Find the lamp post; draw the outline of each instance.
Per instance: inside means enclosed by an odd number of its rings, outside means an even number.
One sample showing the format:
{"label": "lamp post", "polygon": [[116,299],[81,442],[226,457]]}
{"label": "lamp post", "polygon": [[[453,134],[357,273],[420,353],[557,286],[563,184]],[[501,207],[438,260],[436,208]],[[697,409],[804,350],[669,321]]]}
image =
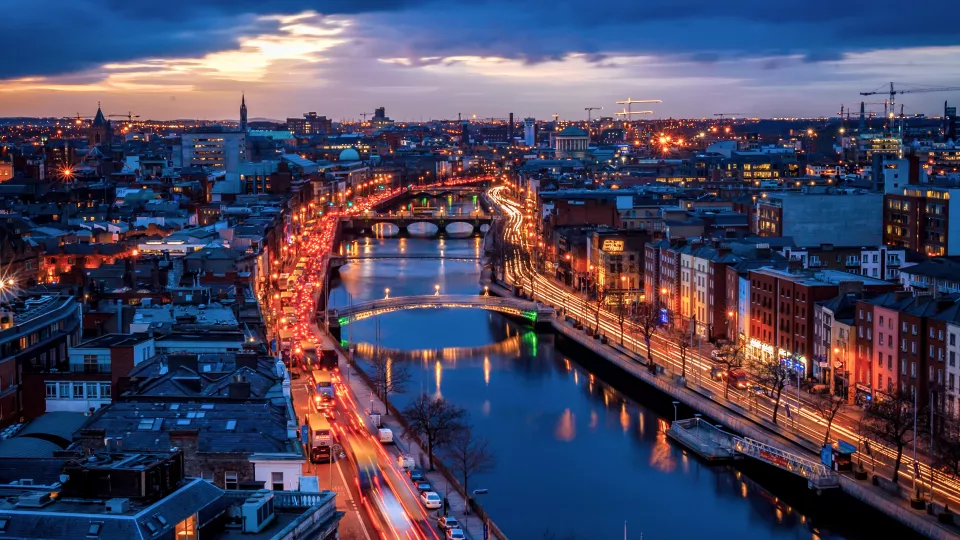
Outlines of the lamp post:
{"label": "lamp post", "polygon": [[440,286],[439,284],[435,284],[434,286],[435,292],[434,296],[439,296],[440,292]]}
{"label": "lamp post", "polygon": [[390,289],[391,288],[385,288],[385,299],[389,299]]}

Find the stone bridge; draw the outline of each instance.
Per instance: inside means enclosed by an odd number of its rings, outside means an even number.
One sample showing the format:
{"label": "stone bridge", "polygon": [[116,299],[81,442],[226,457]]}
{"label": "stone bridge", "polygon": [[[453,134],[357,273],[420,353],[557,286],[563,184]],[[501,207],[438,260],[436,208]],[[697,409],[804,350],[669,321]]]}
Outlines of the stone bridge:
{"label": "stone bridge", "polygon": [[483,232],[482,227],[485,225],[489,226],[493,220],[493,215],[488,213],[480,212],[465,214],[447,214],[443,213],[429,214],[421,214],[405,212],[397,213],[370,213],[342,218],[344,232],[349,232],[355,234],[372,234],[376,226],[382,224],[392,224],[398,228],[397,236],[409,236],[408,226],[419,223],[429,223],[437,227],[436,236],[442,236],[448,234],[448,226],[455,223],[463,223],[471,226],[470,235],[479,235]]}

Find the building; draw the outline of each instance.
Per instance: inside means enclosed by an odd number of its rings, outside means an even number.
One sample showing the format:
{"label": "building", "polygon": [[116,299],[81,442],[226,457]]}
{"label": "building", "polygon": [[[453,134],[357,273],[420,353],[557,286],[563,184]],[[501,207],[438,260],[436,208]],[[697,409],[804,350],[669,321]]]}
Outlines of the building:
{"label": "building", "polygon": [[0,160],[0,183],[6,182],[12,179],[14,175],[14,170],[13,163],[8,161]]}
{"label": "building", "polygon": [[228,179],[238,178],[241,163],[246,162],[246,133],[242,131],[232,131],[226,128],[212,126],[188,131],[181,136],[181,158],[183,167],[201,166],[214,171],[222,171],[226,173]]}
{"label": "building", "polygon": [[242,98],[240,110],[240,120],[239,127],[241,133],[246,133],[248,125],[247,108],[245,102],[245,95],[242,95]]}
{"label": "building", "polygon": [[796,269],[780,270],[766,268],[749,271],[750,285],[750,339],[747,344],[747,354],[770,360],[778,358],[788,363],[790,367],[799,371],[806,377],[815,377],[819,372],[819,365],[814,365],[814,351],[815,304],[850,293],[895,291],[895,284],[857,274],[828,270],[817,272]]}
{"label": "building", "polygon": [[857,294],[846,294],[821,302],[817,302],[814,311],[814,337],[813,358],[816,362],[814,372],[820,382],[828,385],[832,394],[839,396],[850,402],[854,401],[855,391],[850,374],[856,367],[855,355],[856,345],[855,334],[856,330],[855,321],[856,304],[859,298]]}
{"label": "building", "polygon": [[91,149],[101,146],[110,147],[112,140],[112,129],[111,122],[107,120],[98,104],[97,112],[93,121],[87,131],[88,144]]}
{"label": "building", "polygon": [[535,147],[537,143],[536,139],[537,139],[536,119],[529,117],[524,119],[524,144],[528,147]]}
{"label": "building", "polygon": [[556,133],[553,138],[555,155],[559,159],[583,159],[589,146],[589,134],[581,128],[571,125]]}
{"label": "building", "polygon": [[287,118],[287,128],[298,137],[311,137],[315,135],[332,133],[333,129],[332,120],[324,116],[318,116],[316,112],[303,113],[303,118]]}
{"label": "building", "polygon": [[24,407],[27,417],[35,417],[46,412],[70,412],[87,413],[109,404],[118,393],[120,381],[125,379],[134,368],[155,355],[154,340],[146,334],[108,334],[69,348],[67,361],[58,363],[48,371],[33,371],[24,374],[24,387],[30,391],[24,395]]}
{"label": "building", "polygon": [[873,247],[849,246],[838,246],[831,244],[822,244],[818,246],[799,247],[789,246],[782,247],[779,251],[788,260],[799,261],[805,269],[829,269],[857,273],[866,276],[889,281],[898,281],[900,269],[917,263],[912,260],[914,254],[903,248],[895,248],[884,245]]}
{"label": "building", "polygon": [[901,270],[899,276],[900,282],[905,290],[920,294],[939,295],[960,292],[960,261],[956,261],[951,258],[945,258],[941,257],[917,264]]}
{"label": "building", "polygon": [[95,412],[75,435],[74,440],[86,452],[103,452],[106,440],[120,438],[125,449],[136,450],[177,447],[183,450],[185,475],[202,478],[224,489],[239,489],[241,485],[294,490],[306,460],[299,439],[299,427],[288,400],[281,397],[270,402],[248,403],[240,399],[231,401],[185,401],[165,399],[159,396],[146,401],[120,400]]}
{"label": "building", "polygon": [[84,456],[79,453],[64,452],[57,458],[6,454],[4,461],[12,468],[0,470],[2,501],[0,505],[0,528],[6,538],[121,540],[147,538],[165,540],[225,539],[242,537],[270,540],[293,540],[297,538],[333,540],[338,537],[339,522],[345,513],[336,511],[336,494],[330,491],[311,493],[292,491],[243,490],[225,491],[200,478],[191,478],[185,474],[183,452],[179,450],[144,452],[127,452],[118,441],[111,441],[110,451]]}
{"label": "building", "polygon": [[588,269],[592,267],[597,288],[604,292],[609,302],[629,304],[643,301],[644,287],[644,246],[651,239],[647,233],[639,231],[596,230],[590,235],[588,246],[590,257]]}
{"label": "building", "polygon": [[882,219],[883,223],[883,242],[891,246],[908,248],[930,256],[949,256],[960,255],[960,221],[950,217],[960,215],[960,188],[925,186],[911,186],[902,190],[901,194],[889,193],[884,196]]}
{"label": "building", "polygon": [[[0,427],[23,421],[28,416],[23,404],[28,397],[24,391],[24,378],[27,374],[49,372],[57,366],[66,363],[68,348],[80,341],[82,317],[81,305],[71,296],[27,296],[8,299],[6,304],[0,306]],[[39,388],[34,388],[34,395],[39,396]]]}
{"label": "building", "polygon": [[764,197],[758,199],[756,205],[757,222],[753,232],[759,236],[768,237],[791,236],[797,246],[813,246],[832,241],[839,231],[843,231],[844,243],[848,245],[878,245],[883,243],[883,231],[879,224],[883,222],[883,195],[878,193],[852,193],[844,191],[827,191],[823,192],[786,192],[766,193]]}

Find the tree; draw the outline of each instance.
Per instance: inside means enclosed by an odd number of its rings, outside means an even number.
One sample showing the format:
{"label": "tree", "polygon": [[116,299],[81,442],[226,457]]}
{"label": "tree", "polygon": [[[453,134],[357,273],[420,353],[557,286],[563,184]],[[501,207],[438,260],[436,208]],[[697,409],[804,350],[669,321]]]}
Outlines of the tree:
{"label": "tree", "polygon": [[[917,435],[914,431],[914,399],[908,392],[900,390],[887,397],[879,396],[870,402],[866,409],[861,426],[864,434],[882,442],[886,442],[896,449],[896,456],[891,480],[896,483],[899,481],[899,471],[902,459],[903,449],[914,440]],[[917,418],[924,418],[922,414],[917,411]]]}
{"label": "tree", "polygon": [[793,372],[779,359],[767,359],[759,358],[752,361],[750,366],[759,381],[768,391],[775,401],[772,417],[772,422],[777,423],[779,408],[781,402],[782,392],[791,376]]}
{"label": "tree", "polygon": [[626,316],[625,303],[625,296],[623,292],[619,292],[617,296],[618,300],[618,305],[617,318],[619,326],[620,332],[620,346],[622,347],[624,344],[624,325]]}
{"label": "tree", "polygon": [[942,427],[936,436],[934,459],[934,467],[955,478],[960,478],[960,421],[956,420],[951,420],[943,423]]}
{"label": "tree", "polygon": [[401,394],[405,392],[408,384],[412,379],[412,373],[408,364],[396,362],[386,355],[377,351],[372,361],[373,377],[376,392],[385,405],[385,413],[389,412],[388,401],[390,394]]}
{"label": "tree", "polygon": [[[745,356],[745,348],[743,340],[737,339],[738,340],[726,343],[719,349],[714,357],[714,364],[723,366],[724,372],[728,373],[732,368],[742,367]],[[728,400],[729,384],[724,384],[724,398]]]}
{"label": "tree", "polygon": [[681,360],[681,377],[685,378],[686,362],[686,358],[687,352],[690,346],[691,335],[690,332],[682,328],[679,327],[673,331],[673,336],[678,347]]}
{"label": "tree", "polygon": [[599,324],[600,320],[600,312],[603,304],[606,298],[606,290],[601,285],[597,289],[596,299],[595,314],[595,329],[597,334],[601,333]]}
{"label": "tree", "polygon": [[469,494],[468,482],[473,475],[491,471],[496,464],[495,457],[490,449],[486,439],[475,437],[470,426],[466,425],[457,430],[452,438],[445,454],[449,468],[455,473],[459,475],[465,492]]}
{"label": "tree", "polygon": [[651,340],[660,324],[660,315],[659,311],[653,304],[647,303],[643,303],[638,305],[635,321],[639,329],[645,340],[648,366],[652,372],[655,368],[655,364],[652,357],[651,350]]}
{"label": "tree", "polygon": [[405,409],[403,413],[409,424],[409,430],[420,437],[422,441],[426,443],[430,470],[434,470],[434,450],[442,448],[449,444],[458,431],[464,427],[464,422],[467,414],[464,409],[441,398],[433,399],[426,394],[421,394],[416,400]]}
{"label": "tree", "polygon": [[813,400],[813,408],[827,423],[826,429],[823,442],[824,446],[828,444],[833,422],[843,404],[842,399],[830,393],[816,395]]}

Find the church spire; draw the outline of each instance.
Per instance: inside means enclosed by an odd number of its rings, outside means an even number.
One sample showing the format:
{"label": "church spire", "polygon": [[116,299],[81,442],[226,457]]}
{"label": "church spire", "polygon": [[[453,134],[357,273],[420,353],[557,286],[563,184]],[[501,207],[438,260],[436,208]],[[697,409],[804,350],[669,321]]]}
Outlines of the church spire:
{"label": "church spire", "polygon": [[245,102],[245,94],[242,94],[242,97],[240,111],[240,129],[243,133],[247,131],[247,108]]}

